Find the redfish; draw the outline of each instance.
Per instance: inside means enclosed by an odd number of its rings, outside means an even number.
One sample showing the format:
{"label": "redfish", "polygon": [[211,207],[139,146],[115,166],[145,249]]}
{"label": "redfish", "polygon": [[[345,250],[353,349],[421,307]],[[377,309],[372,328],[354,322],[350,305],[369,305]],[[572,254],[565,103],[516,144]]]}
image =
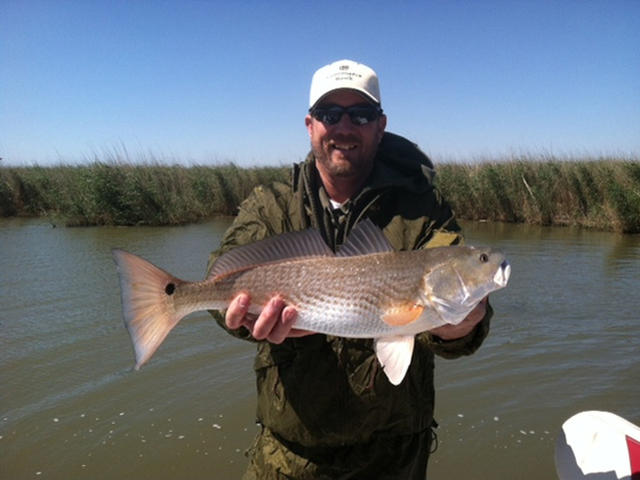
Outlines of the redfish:
{"label": "redfish", "polygon": [[119,274],[124,320],[134,346],[137,369],[150,358],[174,326],[186,315],[200,310],[224,310],[238,293],[245,292],[251,295],[250,312],[258,314],[270,298],[278,296],[297,309],[296,328],[337,336],[360,338],[373,338],[377,357],[391,383],[397,385],[402,381],[410,364],[416,334],[448,323],[457,325],[487,294],[506,286],[510,275],[510,265],[499,250],[466,246],[451,246],[409,251],[394,251],[381,231],[368,219],[355,226],[345,243],[335,254],[324,242],[319,232],[312,229],[283,234],[233,249],[216,260],[207,278],[200,282],[188,282],[175,277],[138,256],[116,249],[113,253]]}

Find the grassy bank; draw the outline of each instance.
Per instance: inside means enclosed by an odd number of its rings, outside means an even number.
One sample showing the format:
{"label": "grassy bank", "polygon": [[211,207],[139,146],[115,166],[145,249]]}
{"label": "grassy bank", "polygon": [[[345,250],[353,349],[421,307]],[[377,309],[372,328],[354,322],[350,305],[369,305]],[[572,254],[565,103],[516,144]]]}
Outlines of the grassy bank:
{"label": "grassy bank", "polygon": [[0,168],[0,216],[48,216],[69,226],[88,225],[168,225],[195,222],[214,215],[234,214],[240,201],[247,196],[255,185],[286,178],[288,168],[256,168],[242,169],[230,164],[214,167],[194,167],[105,163],[97,162],[89,165],[75,166]]}
{"label": "grassy bank", "polygon": [[[156,225],[194,222],[218,214],[234,214],[239,203],[257,184],[288,179],[288,168],[239,168],[231,164],[211,167],[197,166],[192,167],[109,163],[97,163],[81,166],[30,167],[0,167],[0,216],[49,216],[68,225],[98,225],[103,224],[134,225],[143,224]],[[497,162],[485,161],[473,164],[437,164],[437,184],[460,218],[532,223],[548,225],[570,225],[632,233],[640,233],[640,161],[620,158],[592,161],[522,158]]]}
{"label": "grassy bank", "polygon": [[521,159],[504,162],[488,162],[472,165],[445,164],[438,167],[437,181],[442,192],[452,205],[459,217],[467,219],[530,223],[546,225],[572,225],[628,233],[640,233],[640,162],[629,160],[566,161]]}

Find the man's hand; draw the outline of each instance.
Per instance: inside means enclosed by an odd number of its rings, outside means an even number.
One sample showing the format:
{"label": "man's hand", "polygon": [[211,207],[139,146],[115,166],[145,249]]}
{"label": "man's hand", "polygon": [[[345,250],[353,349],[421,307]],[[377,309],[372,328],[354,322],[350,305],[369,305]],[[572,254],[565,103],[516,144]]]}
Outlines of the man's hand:
{"label": "man's hand", "polygon": [[277,296],[270,299],[258,316],[248,312],[250,303],[250,296],[244,292],[236,296],[229,305],[225,317],[225,322],[228,328],[234,330],[242,326],[248,329],[256,340],[266,340],[272,343],[279,344],[289,337],[299,337],[313,334],[313,332],[292,328],[297,316],[297,312],[294,307],[286,305],[283,299]]}
{"label": "man's hand", "polygon": [[456,325],[448,324],[435,328],[428,332],[444,340],[453,340],[464,337],[472,331],[475,327],[484,317],[486,313],[486,308],[488,297],[485,297],[467,316],[463,321]]}

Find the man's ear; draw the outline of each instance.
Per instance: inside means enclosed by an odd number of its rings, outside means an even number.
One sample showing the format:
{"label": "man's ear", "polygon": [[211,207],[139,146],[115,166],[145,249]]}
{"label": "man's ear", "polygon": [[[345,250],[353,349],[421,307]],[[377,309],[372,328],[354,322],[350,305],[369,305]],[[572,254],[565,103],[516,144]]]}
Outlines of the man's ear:
{"label": "man's ear", "polygon": [[377,131],[377,135],[378,143],[380,143],[384,134],[386,126],[387,120],[387,119],[386,115],[382,114],[378,119]]}
{"label": "man's ear", "polygon": [[312,134],[313,124],[311,115],[309,114],[308,113],[305,117],[305,124],[307,128],[310,137]]}

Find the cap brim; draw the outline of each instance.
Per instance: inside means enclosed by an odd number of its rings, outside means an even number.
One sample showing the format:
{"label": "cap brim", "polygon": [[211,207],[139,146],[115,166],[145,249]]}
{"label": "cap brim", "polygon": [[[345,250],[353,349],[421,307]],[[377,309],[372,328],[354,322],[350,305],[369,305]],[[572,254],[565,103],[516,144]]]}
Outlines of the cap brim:
{"label": "cap brim", "polygon": [[325,93],[321,96],[310,106],[310,110],[312,109],[325,98],[329,95],[337,91],[344,90],[351,90],[356,92],[362,96],[366,100],[370,101],[376,105],[380,106],[380,102],[366,91],[362,89],[350,87],[339,87],[329,91]]}

